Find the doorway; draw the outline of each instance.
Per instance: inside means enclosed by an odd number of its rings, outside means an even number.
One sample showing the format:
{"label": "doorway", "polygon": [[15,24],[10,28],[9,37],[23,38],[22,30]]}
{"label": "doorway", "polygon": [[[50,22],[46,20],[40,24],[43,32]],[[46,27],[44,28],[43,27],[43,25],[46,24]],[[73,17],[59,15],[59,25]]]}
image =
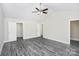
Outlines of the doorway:
{"label": "doorway", "polygon": [[23,23],[16,23],[17,27],[17,39],[23,39]]}
{"label": "doorway", "polygon": [[79,20],[74,20],[76,21],[70,21],[70,44],[74,46],[79,47]]}

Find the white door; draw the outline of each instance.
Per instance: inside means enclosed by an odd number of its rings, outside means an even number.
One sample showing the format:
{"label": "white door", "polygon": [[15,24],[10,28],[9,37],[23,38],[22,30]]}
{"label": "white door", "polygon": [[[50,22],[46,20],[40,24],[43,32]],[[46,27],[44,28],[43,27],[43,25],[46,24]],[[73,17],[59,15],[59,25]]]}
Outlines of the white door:
{"label": "white door", "polygon": [[16,23],[14,22],[8,22],[8,30],[9,40],[7,41],[15,41],[16,39]]}

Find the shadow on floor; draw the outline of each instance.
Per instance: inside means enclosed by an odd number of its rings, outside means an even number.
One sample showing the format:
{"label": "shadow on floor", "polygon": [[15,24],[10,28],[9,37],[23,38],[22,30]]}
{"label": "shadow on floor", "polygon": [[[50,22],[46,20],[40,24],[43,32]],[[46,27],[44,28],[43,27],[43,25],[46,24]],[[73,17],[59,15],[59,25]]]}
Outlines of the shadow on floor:
{"label": "shadow on floor", "polygon": [[79,41],[72,40],[71,39],[70,44],[74,46],[79,47]]}

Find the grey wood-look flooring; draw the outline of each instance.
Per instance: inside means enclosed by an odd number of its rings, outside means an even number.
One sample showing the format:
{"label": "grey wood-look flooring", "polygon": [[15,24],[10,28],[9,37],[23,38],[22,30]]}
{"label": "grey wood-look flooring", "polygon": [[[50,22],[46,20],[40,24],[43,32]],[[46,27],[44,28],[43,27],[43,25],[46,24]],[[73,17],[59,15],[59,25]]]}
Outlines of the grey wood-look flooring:
{"label": "grey wood-look flooring", "polygon": [[47,39],[39,37],[35,38],[29,39],[22,40],[24,39],[19,39],[16,41],[4,43],[3,48],[1,54],[1,56],[79,56],[78,50],[79,52],[79,50],[74,48],[74,47],[71,46],[73,45],[70,46],[62,43]]}

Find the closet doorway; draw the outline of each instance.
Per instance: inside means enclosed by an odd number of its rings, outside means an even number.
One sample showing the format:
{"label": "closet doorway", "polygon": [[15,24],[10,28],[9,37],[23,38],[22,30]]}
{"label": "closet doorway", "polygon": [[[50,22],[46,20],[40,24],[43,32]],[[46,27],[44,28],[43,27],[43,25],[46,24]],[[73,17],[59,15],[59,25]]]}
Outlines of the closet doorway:
{"label": "closet doorway", "polygon": [[79,47],[79,20],[74,20],[76,21],[70,21],[70,38],[71,40],[70,41],[71,45],[78,47]]}

